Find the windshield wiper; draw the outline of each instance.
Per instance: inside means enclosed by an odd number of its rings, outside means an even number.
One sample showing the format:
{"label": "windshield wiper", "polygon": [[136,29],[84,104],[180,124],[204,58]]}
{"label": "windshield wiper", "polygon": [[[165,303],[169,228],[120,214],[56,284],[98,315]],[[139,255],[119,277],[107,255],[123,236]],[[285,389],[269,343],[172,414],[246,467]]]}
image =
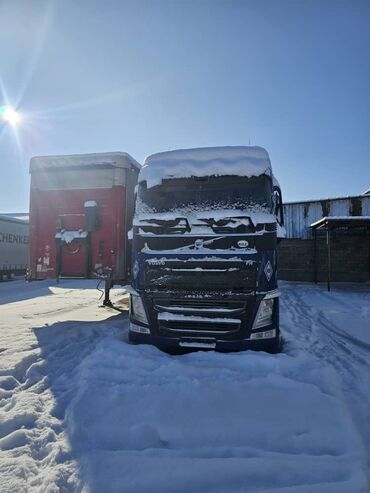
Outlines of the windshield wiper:
{"label": "windshield wiper", "polygon": [[146,232],[178,233],[188,232],[191,230],[188,220],[185,218],[168,219],[152,218],[146,219],[140,219],[139,223],[145,223],[138,226]]}
{"label": "windshield wiper", "polygon": [[207,219],[202,219],[205,223],[212,228],[214,232],[219,233],[234,232],[245,233],[250,232],[254,232],[255,228],[251,220],[248,216],[225,216],[224,218],[218,219],[211,218]]}

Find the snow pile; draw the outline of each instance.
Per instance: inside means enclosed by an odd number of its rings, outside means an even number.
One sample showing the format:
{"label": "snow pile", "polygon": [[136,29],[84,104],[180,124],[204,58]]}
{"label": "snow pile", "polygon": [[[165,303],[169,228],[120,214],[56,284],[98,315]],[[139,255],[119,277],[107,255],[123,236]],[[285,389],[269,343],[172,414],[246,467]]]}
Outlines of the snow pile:
{"label": "snow pile", "polygon": [[233,175],[246,177],[259,176],[263,174],[272,175],[270,159],[266,150],[260,147],[244,146],[220,147],[186,149],[157,153],[146,158],[144,165],[139,174],[139,182],[146,181],[148,188],[159,185],[163,179],[196,177],[209,176],[218,176]]}
{"label": "snow pile", "polygon": [[334,373],[319,367],[310,358],[246,353],[228,355],[209,353],[199,353],[178,357],[166,355],[152,347],[136,347],[124,345],[119,341],[105,339],[82,363],[76,376],[80,389],[66,414],[71,443],[76,444],[80,462],[82,483],[90,485],[91,491],[160,492],[249,492],[274,490],[278,491],[356,493],[366,489],[361,452],[356,434],[338,395],[338,382]]}
{"label": "snow pile", "polygon": [[[7,492],[156,493],[245,493],[263,492],[286,493],[367,493],[369,489],[366,472],[370,440],[368,425],[370,397],[368,378],[370,345],[363,339],[370,334],[370,293],[334,292],[328,294],[319,287],[283,283],[282,288],[282,323],[286,344],[284,353],[277,355],[249,352],[229,354],[198,352],[180,356],[171,356],[149,346],[136,346],[127,344],[127,319],[111,317],[114,312],[98,309],[94,283],[77,281],[54,286],[41,283],[50,296],[40,296],[40,283],[30,284],[28,296],[14,292],[13,303],[0,305],[0,459],[1,491]],[[0,284],[0,296],[5,289]]]}

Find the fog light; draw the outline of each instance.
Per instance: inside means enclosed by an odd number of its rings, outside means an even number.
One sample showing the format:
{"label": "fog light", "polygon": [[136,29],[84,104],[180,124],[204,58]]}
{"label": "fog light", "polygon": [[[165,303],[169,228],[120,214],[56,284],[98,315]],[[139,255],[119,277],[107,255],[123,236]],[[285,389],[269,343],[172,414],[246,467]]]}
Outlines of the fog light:
{"label": "fog light", "polygon": [[132,323],[130,323],[130,329],[128,329],[132,332],[144,334],[150,334],[150,331],[148,327],[139,326],[139,325]]}
{"label": "fog light", "polygon": [[271,329],[271,330],[253,333],[251,334],[250,339],[253,340],[268,339],[277,337],[276,336],[276,329]]}

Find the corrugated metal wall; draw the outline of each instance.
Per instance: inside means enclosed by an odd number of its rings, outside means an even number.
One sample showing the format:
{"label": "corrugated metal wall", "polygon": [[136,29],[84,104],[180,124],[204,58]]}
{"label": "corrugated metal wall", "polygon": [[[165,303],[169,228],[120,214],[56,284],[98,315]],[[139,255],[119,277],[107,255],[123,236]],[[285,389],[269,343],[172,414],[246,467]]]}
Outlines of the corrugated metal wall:
{"label": "corrugated metal wall", "polygon": [[311,231],[309,226],[314,222],[326,216],[370,216],[370,196],[366,195],[360,196],[311,201],[307,202],[288,203],[284,205],[284,214],[285,226],[287,234],[287,238],[296,238],[307,239],[311,238]]}

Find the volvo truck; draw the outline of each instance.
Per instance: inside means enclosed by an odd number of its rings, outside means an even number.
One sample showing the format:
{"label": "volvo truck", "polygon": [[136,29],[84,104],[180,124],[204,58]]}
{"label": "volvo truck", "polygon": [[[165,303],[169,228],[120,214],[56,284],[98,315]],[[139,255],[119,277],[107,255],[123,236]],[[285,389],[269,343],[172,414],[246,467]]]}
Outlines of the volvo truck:
{"label": "volvo truck", "polygon": [[129,340],[134,343],[149,343],[165,350],[196,348],[230,351],[248,349],[278,351],[280,346],[279,313],[279,292],[277,282],[277,242],[284,236],[281,188],[273,175],[268,152],[261,147],[239,146],[176,150],[148,156],[138,176],[132,234],[132,284],[130,290],[130,313]]}

